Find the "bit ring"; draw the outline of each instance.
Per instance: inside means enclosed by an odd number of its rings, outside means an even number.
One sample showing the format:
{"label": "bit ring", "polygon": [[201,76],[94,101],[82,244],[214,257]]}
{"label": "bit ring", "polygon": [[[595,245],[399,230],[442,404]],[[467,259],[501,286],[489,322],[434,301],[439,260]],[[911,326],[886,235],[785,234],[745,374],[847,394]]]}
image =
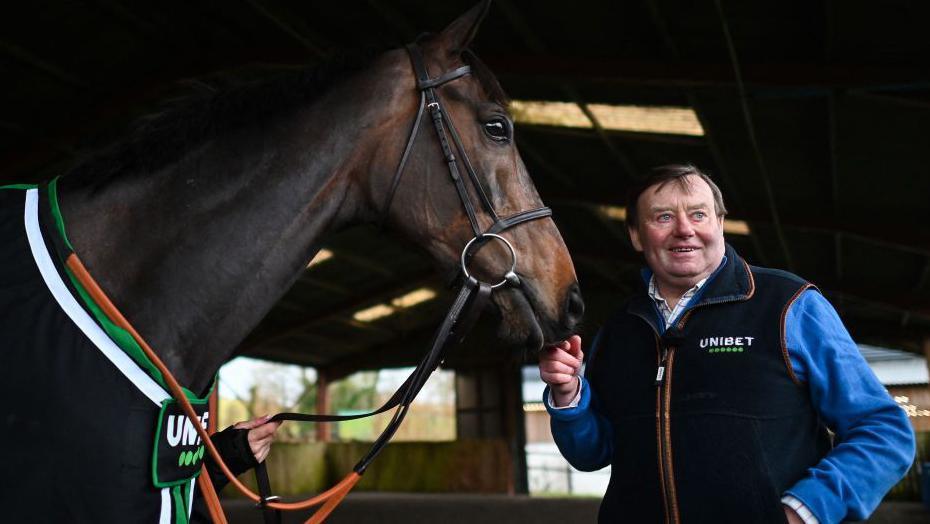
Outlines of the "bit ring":
{"label": "bit ring", "polygon": [[483,233],[470,240],[464,247],[460,257],[461,269],[466,280],[472,278],[466,266],[466,261],[470,248],[478,241],[485,238],[494,238],[504,243],[510,252],[512,261],[509,271],[506,272],[502,280],[495,284],[491,285],[491,289],[496,289],[506,284],[519,285],[520,281],[515,272],[516,262],[516,253],[514,248],[510,242],[500,235],[492,233]]}

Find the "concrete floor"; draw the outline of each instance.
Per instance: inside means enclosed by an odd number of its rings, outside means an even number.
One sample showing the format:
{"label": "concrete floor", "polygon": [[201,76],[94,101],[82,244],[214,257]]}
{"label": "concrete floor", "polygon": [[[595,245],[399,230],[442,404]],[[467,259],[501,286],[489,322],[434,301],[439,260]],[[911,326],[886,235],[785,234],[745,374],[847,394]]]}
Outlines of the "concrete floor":
{"label": "concrete floor", "polygon": [[[461,494],[361,493],[352,493],[331,515],[326,524],[372,523],[387,524],[417,524],[421,523],[458,524],[493,524],[497,523],[518,524],[556,524],[596,522],[598,499]],[[867,523],[872,524],[930,524],[930,511],[920,503],[887,502],[881,505]],[[260,512],[253,509],[251,504],[243,500],[227,500],[223,502],[230,524],[264,524]],[[286,514],[283,522],[287,524],[304,522],[309,516],[309,511]]]}

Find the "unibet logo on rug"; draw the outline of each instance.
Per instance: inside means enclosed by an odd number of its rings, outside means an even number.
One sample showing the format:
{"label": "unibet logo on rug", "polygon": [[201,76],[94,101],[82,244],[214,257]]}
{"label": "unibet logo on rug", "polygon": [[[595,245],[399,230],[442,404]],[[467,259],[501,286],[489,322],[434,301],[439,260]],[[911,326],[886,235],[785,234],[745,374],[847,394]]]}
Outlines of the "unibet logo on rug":
{"label": "unibet logo on rug", "polygon": [[740,337],[727,336],[725,337],[708,337],[700,339],[699,345],[702,349],[706,349],[708,353],[741,353],[751,346],[755,337],[744,336]]}
{"label": "unibet logo on rug", "polygon": [[[199,461],[203,457],[204,447],[201,443],[201,439],[195,429],[189,418],[185,414],[179,415],[169,415],[167,421],[167,427],[166,436],[169,448],[178,448],[178,465],[189,465],[193,462]],[[207,429],[207,420],[210,413],[204,413],[199,419],[200,424],[203,429]],[[192,446],[197,446],[196,449],[188,449]]]}
{"label": "unibet logo on rug", "polygon": [[[192,422],[174,400],[168,400],[163,403],[159,417],[152,463],[154,484],[158,487],[165,487],[177,485],[186,482],[199,474],[205,451],[205,447]],[[197,422],[202,428],[207,429],[209,417],[207,401],[191,401],[197,418]]]}

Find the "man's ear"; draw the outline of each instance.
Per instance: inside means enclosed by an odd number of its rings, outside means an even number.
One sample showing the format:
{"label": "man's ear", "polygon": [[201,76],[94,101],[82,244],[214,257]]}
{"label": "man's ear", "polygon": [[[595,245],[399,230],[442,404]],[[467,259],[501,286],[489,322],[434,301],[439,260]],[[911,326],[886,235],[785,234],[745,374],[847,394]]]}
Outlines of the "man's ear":
{"label": "man's ear", "polygon": [[631,242],[634,248],[638,252],[642,252],[643,250],[640,240],[639,232],[636,226],[628,226],[627,230],[629,234]]}
{"label": "man's ear", "polygon": [[457,55],[469,45],[475,36],[482,21],[488,12],[491,2],[490,0],[482,0],[447,26],[439,35],[440,48],[444,50],[450,55]]}

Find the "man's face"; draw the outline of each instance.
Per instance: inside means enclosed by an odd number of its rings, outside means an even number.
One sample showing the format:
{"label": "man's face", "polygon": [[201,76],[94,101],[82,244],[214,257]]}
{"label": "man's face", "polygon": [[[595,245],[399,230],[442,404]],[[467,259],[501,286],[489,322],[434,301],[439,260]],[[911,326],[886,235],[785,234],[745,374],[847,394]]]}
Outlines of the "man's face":
{"label": "man's face", "polygon": [[653,272],[662,293],[683,293],[708,276],[718,267],[724,255],[723,218],[718,217],[712,192],[708,184],[698,176],[687,176],[688,190],[675,181],[671,181],[656,192],[657,185],[646,189],[638,198],[638,226],[629,228],[632,243],[637,251],[643,252],[648,265]]}

